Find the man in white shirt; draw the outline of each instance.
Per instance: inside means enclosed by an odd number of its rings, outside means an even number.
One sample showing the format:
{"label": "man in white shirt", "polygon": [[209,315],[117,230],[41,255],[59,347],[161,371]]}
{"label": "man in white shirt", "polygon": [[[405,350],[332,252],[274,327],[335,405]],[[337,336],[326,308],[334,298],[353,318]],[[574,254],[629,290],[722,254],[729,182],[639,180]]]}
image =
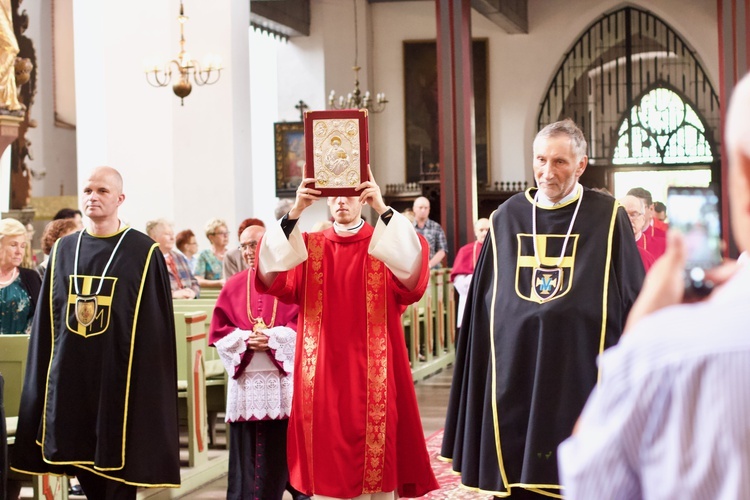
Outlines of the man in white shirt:
{"label": "man in white shirt", "polygon": [[[683,271],[686,259],[684,242],[679,235],[670,233],[667,252],[651,269],[643,289],[629,316],[625,335],[619,344],[600,357],[601,381],[590,397],[572,436],[558,447],[559,463],[566,499],[711,499],[730,500],[750,498],[750,420],[750,336],[748,332],[747,284],[750,279],[750,266],[728,264],[710,272],[713,282],[722,283],[704,302],[683,304]],[[728,112],[725,137],[730,160],[728,186],[733,234],[740,251],[750,248],[750,126],[746,118],[750,108],[750,77],[746,76],[735,89]]]}

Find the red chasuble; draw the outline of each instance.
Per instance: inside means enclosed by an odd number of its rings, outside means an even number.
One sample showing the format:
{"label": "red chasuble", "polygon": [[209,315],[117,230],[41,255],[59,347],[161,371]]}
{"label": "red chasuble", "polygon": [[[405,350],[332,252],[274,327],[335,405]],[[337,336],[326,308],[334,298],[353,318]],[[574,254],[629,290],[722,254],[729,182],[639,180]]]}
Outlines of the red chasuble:
{"label": "red chasuble", "polygon": [[300,304],[295,362],[294,397],[288,432],[288,456],[291,484],[309,496],[315,494],[343,498],[397,489],[400,496],[421,496],[438,487],[427,455],[404,339],[401,316],[407,305],[417,301],[425,291],[429,278],[428,245],[422,237],[422,265],[418,284],[413,291],[407,291],[382,262],[368,255],[368,248],[373,232],[372,226],[365,224],[355,236],[339,237],[333,229],[304,235],[309,258],[291,271],[279,274],[268,291],[260,280],[256,280],[257,290],[279,296],[282,300]]}

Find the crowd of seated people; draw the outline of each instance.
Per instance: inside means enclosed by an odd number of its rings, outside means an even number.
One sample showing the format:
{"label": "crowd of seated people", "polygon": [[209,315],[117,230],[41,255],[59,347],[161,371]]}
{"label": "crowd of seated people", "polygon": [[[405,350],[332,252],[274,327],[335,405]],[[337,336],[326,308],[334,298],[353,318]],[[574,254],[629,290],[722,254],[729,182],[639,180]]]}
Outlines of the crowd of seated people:
{"label": "crowd of seated people", "polygon": [[[144,231],[161,246],[170,276],[173,298],[188,299],[200,297],[201,288],[221,289],[228,278],[246,268],[239,249],[229,246],[230,236],[227,223],[221,218],[210,219],[205,227],[205,234],[211,246],[200,252],[195,234],[191,229],[184,229],[176,234],[171,223],[160,218],[148,222]],[[83,228],[81,210],[65,208],[57,212],[52,220],[45,227],[40,241],[41,251],[38,264],[31,249],[34,232],[29,232],[29,225],[18,224],[24,229],[23,235],[18,227],[13,226],[19,234],[6,238],[0,235],[0,263],[3,267],[0,271],[0,320],[8,324],[1,328],[2,334],[11,332],[7,311],[15,307],[18,299],[12,292],[18,292],[18,286],[9,286],[17,280],[29,294],[28,287],[36,291],[36,286],[24,271],[11,271],[15,269],[35,268],[39,276],[43,279],[52,249],[56,241]],[[19,239],[22,235],[24,242],[21,261],[13,268],[9,247],[11,239]],[[657,201],[651,207],[653,226],[667,226],[660,219],[664,219],[665,206]],[[27,330],[33,316],[33,303],[25,321],[18,320],[19,325],[13,326],[13,333],[21,333]],[[251,225],[264,226],[264,222],[256,218],[247,218],[242,221],[238,228],[238,234]],[[289,210],[288,200],[281,199],[275,214],[278,219]],[[324,230],[331,226],[331,221],[320,221],[311,231]],[[640,188],[636,194],[640,196],[644,191],[649,198],[643,201],[644,212],[649,211],[650,193]],[[26,276],[22,280],[18,279],[22,272]],[[3,251],[9,255],[5,260]],[[645,229],[642,239],[646,239]]]}

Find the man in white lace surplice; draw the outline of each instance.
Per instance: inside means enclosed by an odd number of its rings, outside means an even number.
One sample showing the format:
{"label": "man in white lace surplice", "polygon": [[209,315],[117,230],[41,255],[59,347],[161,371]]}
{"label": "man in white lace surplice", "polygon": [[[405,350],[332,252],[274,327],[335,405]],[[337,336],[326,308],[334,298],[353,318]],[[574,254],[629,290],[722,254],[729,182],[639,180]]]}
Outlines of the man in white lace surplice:
{"label": "man in white lace surplice", "polygon": [[[218,298],[212,319],[209,341],[216,349],[230,377],[227,396],[226,421],[230,427],[228,499],[281,499],[288,480],[286,453],[287,420],[290,414],[293,389],[292,377],[296,339],[297,306],[282,303],[271,296],[259,293],[254,287],[254,262],[257,245],[264,232],[262,226],[250,226],[243,231],[240,238],[242,254],[249,268],[233,276],[227,281]],[[290,490],[295,499],[304,498],[299,492]]]}

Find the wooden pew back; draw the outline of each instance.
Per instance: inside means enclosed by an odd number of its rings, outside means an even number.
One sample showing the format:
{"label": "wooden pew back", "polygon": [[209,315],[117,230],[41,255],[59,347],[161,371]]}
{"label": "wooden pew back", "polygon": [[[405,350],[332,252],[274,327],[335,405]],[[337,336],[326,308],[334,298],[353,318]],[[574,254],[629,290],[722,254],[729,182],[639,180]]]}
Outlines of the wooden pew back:
{"label": "wooden pew back", "polygon": [[4,403],[6,417],[16,417],[19,411],[21,394],[26,368],[27,357],[29,344],[29,335],[0,335],[0,373],[2,373],[5,380]]}

